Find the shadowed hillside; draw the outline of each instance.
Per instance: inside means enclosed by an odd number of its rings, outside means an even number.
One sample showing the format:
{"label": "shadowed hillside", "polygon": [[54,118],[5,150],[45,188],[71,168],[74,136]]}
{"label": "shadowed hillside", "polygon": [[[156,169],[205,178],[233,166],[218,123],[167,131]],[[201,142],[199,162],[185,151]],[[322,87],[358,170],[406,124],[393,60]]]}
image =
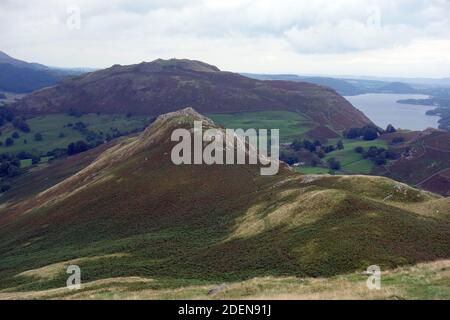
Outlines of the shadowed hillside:
{"label": "shadowed hillside", "polygon": [[0,63],[0,90],[12,92],[24,93],[29,92],[56,84],[60,80],[62,79],[62,76],[56,75],[46,69],[35,69],[17,66],[5,63]]}
{"label": "shadowed hillside", "polygon": [[72,72],[50,68],[44,65],[36,63],[31,63],[16,59],[1,51],[0,52],[0,90],[18,93],[26,93],[46,87],[54,85],[65,77],[76,73],[73,70]]}
{"label": "shadowed hillside", "polygon": [[245,281],[255,277],[306,277],[331,276],[365,269],[373,263],[388,268],[450,258],[450,227],[447,213],[450,207],[449,199],[415,189],[386,178],[363,176],[320,176],[296,174],[283,164],[277,176],[261,176],[257,165],[173,165],[169,157],[174,143],[170,141],[170,133],[177,127],[191,128],[194,120],[204,119],[207,126],[214,127],[213,123],[191,109],[161,116],[139,136],[126,139],[108,149],[86,168],[37,196],[0,210],[0,289],[17,292],[64,287],[66,282],[65,266],[73,262],[81,267],[84,282],[123,277],[141,277],[147,279],[141,287],[158,290],[194,285],[205,285],[225,281]]}
{"label": "shadowed hillside", "polygon": [[110,68],[68,79],[54,87],[30,94],[14,106],[20,112],[31,115],[67,112],[71,111],[145,115],[155,116],[180,109],[187,105],[195,107],[200,113],[221,113],[268,110],[287,110],[301,113],[314,121],[339,130],[355,126],[361,126],[371,123],[369,119],[333,90],[325,87],[307,83],[283,81],[262,81],[248,78],[235,73],[221,71],[216,67],[198,61],[186,60],[163,60],[159,59],[152,62],[126,66],[116,65]]}

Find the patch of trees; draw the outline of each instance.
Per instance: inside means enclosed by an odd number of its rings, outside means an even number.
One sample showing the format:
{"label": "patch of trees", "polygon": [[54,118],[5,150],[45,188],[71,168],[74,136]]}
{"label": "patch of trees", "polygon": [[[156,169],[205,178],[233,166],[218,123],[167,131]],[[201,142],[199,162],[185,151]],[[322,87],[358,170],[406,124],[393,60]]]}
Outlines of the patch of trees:
{"label": "patch of trees", "polygon": [[137,128],[131,131],[121,131],[116,128],[110,127],[111,134],[105,134],[102,132],[98,133],[94,131],[89,129],[87,125],[81,121],[74,123],[69,123],[64,126],[69,127],[74,130],[78,131],[83,135],[85,140],[88,142],[94,143],[95,145],[99,145],[105,141],[109,141],[115,138],[139,132],[143,130],[143,128]]}
{"label": "patch of trees", "polygon": [[30,128],[25,119],[21,117],[15,116],[13,112],[9,109],[5,107],[0,107],[0,126],[1,126],[8,122],[11,122],[14,127],[26,133],[30,132]]}
{"label": "patch of trees", "polygon": [[298,155],[294,152],[290,150],[282,150],[280,154],[280,160],[290,165],[292,165],[299,162],[300,160]]}
{"label": "patch of trees", "polygon": [[86,124],[81,121],[80,121],[73,124],[68,123],[70,124],[66,125],[73,128],[71,129],[78,131],[84,136],[87,141],[97,141],[95,140],[102,141],[103,139],[103,137],[99,134],[98,134],[94,131],[88,129]]}
{"label": "patch of trees", "polygon": [[47,152],[46,156],[55,158],[59,158],[67,155],[67,148],[56,148],[52,150]]}
{"label": "patch of trees", "polygon": [[15,156],[19,159],[23,160],[27,159],[31,159],[32,160],[32,164],[37,164],[40,162],[41,158],[39,154],[34,152],[21,151]]}
{"label": "patch of trees", "polygon": [[56,148],[46,153],[46,156],[54,158],[60,158],[68,155],[72,155],[80,153],[86,151],[99,145],[99,143],[97,143],[89,144],[82,140],[78,140],[80,141],[73,142],[68,145],[67,148]]}
{"label": "patch of trees", "polygon": [[68,145],[67,152],[68,155],[72,155],[80,153],[88,150],[90,147],[87,143],[81,140],[79,140],[79,141],[71,143]]}
{"label": "patch of trees", "polygon": [[306,165],[315,166],[319,165],[321,162],[320,158],[314,153],[312,153],[307,150],[303,150],[296,151],[290,148],[283,148],[280,153],[280,160],[281,160],[289,164],[289,165],[293,165],[297,163],[301,163]]}
{"label": "patch of trees", "polygon": [[320,149],[324,151],[324,153],[328,153],[332,152],[336,150],[335,146],[331,145],[326,145],[328,146],[324,146]]}
{"label": "patch of trees", "polygon": [[11,189],[11,186],[10,185],[5,183],[6,184],[2,184],[0,187],[0,193],[2,193],[6,192]]}
{"label": "patch of trees", "polygon": [[291,165],[298,163],[305,163],[305,165],[317,166],[323,164],[321,159],[323,159],[327,154],[336,150],[340,150],[344,149],[344,145],[342,140],[339,140],[336,145],[324,145],[318,140],[313,141],[306,139],[301,139],[303,140],[296,139],[286,148],[283,149],[280,154],[280,160],[281,160]]}
{"label": "patch of trees", "polygon": [[341,169],[341,165],[340,161],[339,161],[333,157],[333,158],[328,159],[327,162],[330,169],[330,170],[335,171],[337,171]]}
{"label": "patch of trees", "polygon": [[307,139],[299,140],[296,139],[291,143],[290,148],[296,151],[298,151],[302,149],[308,150],[310,152],[319,154],[320,153],[329,153],[338,150],[344,149],[344,145],[342,141],[343,140],[339,140],[336,145],[328,145],[324,146],[318,139],[313,142]]}
{"label": "patch of trees", "polygon": [[[8,183],[7,183],[9,179],[17,176],[21,174],[27,170],[21,169],[21,160],[25,160],[30,159],[33,165],[40,163],[41,159],[41,154],[37,152],[22,151],[17,153],[6,153],[0,154],[0,176],[2,183],[0,186],[0,192],[2,193],[8,191],[12,186]],[[13,142],[15,141],[11,138],[8,138]]]}
{"label": "patch of trees", "polygon": [[301,140],[295,139],[290,145],[293,150],[298,151],[302,149],[305,149],[311,152],[313,152],[317,149],[316,148],[321,146],[321,145],[320,141],[316,140],[315,142],[312,142],[306,139]]}
{"label": "patch of trees", "polygon": [[29,133],[30,132],[30,128],[27,122],[23,118],[19,117],[15,117],[12,121],[13,126],[18,129],[25,133]]}
{"label": "patch of trees", "polygon": [[383,130],[377,127],[372,125],[368,125],[361,128],[355,127],[348,129],[350,130],[345,130],[343,133],[344,137],[348,139],[362,139],[368,141],[374,140],[376,139],[381,135],[387,133],[393,133],[397,131],[394,127],[393,125],[389,124],[386,129],[387,130]]}
{"label": "patch of trees", "polygon": [[366,151],[363,147],[359,146],[354,149],[357,153],[363,154],[362,155],[364,159],[368,159],[374,162],[375,164],[380,165],[384,165],[386,164],[388,160],[394,160],[398,158],[399,156],[396,152],[390,149],[388,150],[374,146],[369,147]]}
{"label": "patch of trees", "polygon": [[12,146],[14,144],[14,140],[13,139],[9,137],[9,139],[8,137],[5,141],[5,146],[8,147]]}
{"label": "patch of trees", "polygon": [[358,146],[353,150],[356,152],[360,154],[362,154],[364,152],[364,148],[362,146]]}
{"label": "patch of trees", "polygon": [[[20,160],[31,159],[33,164],[38,164],[40,161],[40,157],[39,153],[22,151],[16,154],[10,153],[6,153],[0,154],[0,176],[2,179],[6,179],[18,176],[24,171],[20,169],[21,163],[20,165]],[[8,184],[4,183],[0,186],[0,192],[5,192],[7,191],[12,187]]]}
{"label": "patch of trees", "polygon": [[5,153],[0,155],[0,177],[12,177],[16,176],[20,174],[20,162],[19,158],[8,153]]}
{"label": "patch of trees", "polygon": [[73,126],[73,129],[76,130],[80,131],[80,132],[86,129],[87,127],[85,123],[81,121],[78,121],[80,122],[76,122]]}
{"label": "patch of trees", "polygon": [[378,138],[381,133],[382,133],[380,129],[374,126],[370,125],[360,128],[354,127],[344,131],[343,134],[347,139],[362,139],[368,141],[374,140]]}
{"label": "patch of trees", "polygon": [[11,110],[5,107],[0,107],[0,126],[4,125],[6,122],[10,122],[13,120],[14,116]]}
{"label": "patch of trees", "polygon": [[386,129],[385,132],[388,133],[395,133],[397,130],[390,124],[389,124]]}

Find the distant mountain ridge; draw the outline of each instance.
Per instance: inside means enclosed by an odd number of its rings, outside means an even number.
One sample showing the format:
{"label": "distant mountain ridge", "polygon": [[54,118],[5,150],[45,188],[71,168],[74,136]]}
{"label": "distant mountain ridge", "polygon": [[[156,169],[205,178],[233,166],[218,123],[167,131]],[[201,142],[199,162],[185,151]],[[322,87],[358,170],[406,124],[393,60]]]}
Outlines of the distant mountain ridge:
{"label": "distant mountain ridge", "polygon": [[64,77],[56,75],[45,69],[39,69],[17,66],[5,63],[0,63],[0,90],[18,93],[26,93],[56,84],[56,83]]}
{"label": "distant mountain ridge", "polygon": [[317,84],[329,87],[333,89],[340,94],[344,96],[350,96],[368,93],[393,93],[397,94],[412,93],[420,93],[420,91],[408,83],[397,81],[392,82],[379,80],[372,80],[363,78],[359,79],[334,77],[316,76],[304,76],[289,74],[253,74],[243,73],[243,75],[256,79],[263,80],[278,80],[299,81]]}
{"label": "distant mountain ridge", "polygon": [[46,70],[50,69],[46,66],[38,63],[31,63],[21,60],[12,57],[2,51],[0,51],[0,64],[9,64],[18,67],[35,69],[36,70]]}
{"label": "distant mountain ridge", "polygon": [[417,90],[415,89],[411,86],[407,84],[400,82],[392,82],[380,88],[379,91],[382,93],[395,93],[404,94],[413,93],[417,93]]}
{"label": "distant mountain ridge", "polygon": [[152,62],[125,66],[115,65],[109,68],[66,79],[54,87],[44,89],[27,96],[13,106],[20,113],[33,115],[68,112],[73,109],[82,112],[121,113],[155,116],[189,106],[195,107],[201,113],[220,113],[269,110],[287,110],[300,112],[315,121],[339,130],[355,126],[361,126],[372,123],[368,118],[333,90],[325,87],[303,82],[277,81],[263,81],[248,78],[236,73],[221,71],[216,67],[203,62],[184,59],[165,60],[159,59]]}
{"label": "distant mountain ridge", "polygon": [[282,80],[302,82],[306,82],[329,87],[333,89],[340,94],[345,96],[362,94],[366,92],[365,91],[346,80],[328,77],[315,77],[292,75],[275,75],[253,74],[248,74],[244,73],[242,74],[251,78],[262,80]]}
{"label": "distant mountain ridge", "polygon": [[77,75],[84,73],[83,69],[69,69],[53,68],[37,63],[31,63],[14,58],[5,53],[0,50],[0,90],[17,93],[27,93],[54,85],[63,79],[68,76]]}

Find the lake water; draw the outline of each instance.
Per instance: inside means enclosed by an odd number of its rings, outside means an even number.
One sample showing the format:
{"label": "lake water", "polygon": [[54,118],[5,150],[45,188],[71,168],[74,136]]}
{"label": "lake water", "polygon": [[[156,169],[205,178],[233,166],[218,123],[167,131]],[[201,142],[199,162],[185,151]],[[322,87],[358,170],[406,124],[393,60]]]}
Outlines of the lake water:
{"label": "lake water", "polygon": [[396,103],[401,99],[425,99],[429,96],[417,94],[363,94],[361,95],[345,97],[350,103],[361,111],[378,126],[385,128],[388,124],[392,124],[395,128],[399,128],[413,130],[423,130],[430,127],[437,128],[439,116],[429,116],[424,113],[434,107],[428,106],[404,104]]}

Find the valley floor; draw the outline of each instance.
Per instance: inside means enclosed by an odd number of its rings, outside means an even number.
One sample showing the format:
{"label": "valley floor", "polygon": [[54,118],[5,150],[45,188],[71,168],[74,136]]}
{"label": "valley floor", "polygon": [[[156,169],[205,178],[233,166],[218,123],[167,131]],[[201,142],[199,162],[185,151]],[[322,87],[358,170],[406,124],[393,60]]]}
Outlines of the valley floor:
{"label": "valley floor", "polygon": [[13,288],[0,291],[0,299],[267,299],[271,300],[284,299],[302,300],[319,299],[450,299],[450,260],[441,260],[382,272],[380,290],[369,290],[366,285],[367,275],[360,273],[355,273],[327,278],[266,277],[256,278],[241,282],[227,283],[222,291],[212,296],[207,293],[213,288],[222,286],[218,284],[178,286],[170,288],[159,287],[163,284],[148,278],[138,277],[124,277],[103,279],[86,283],[78,290],[70,290],[64,287],[56,289],[38,291],[18,292]]}

